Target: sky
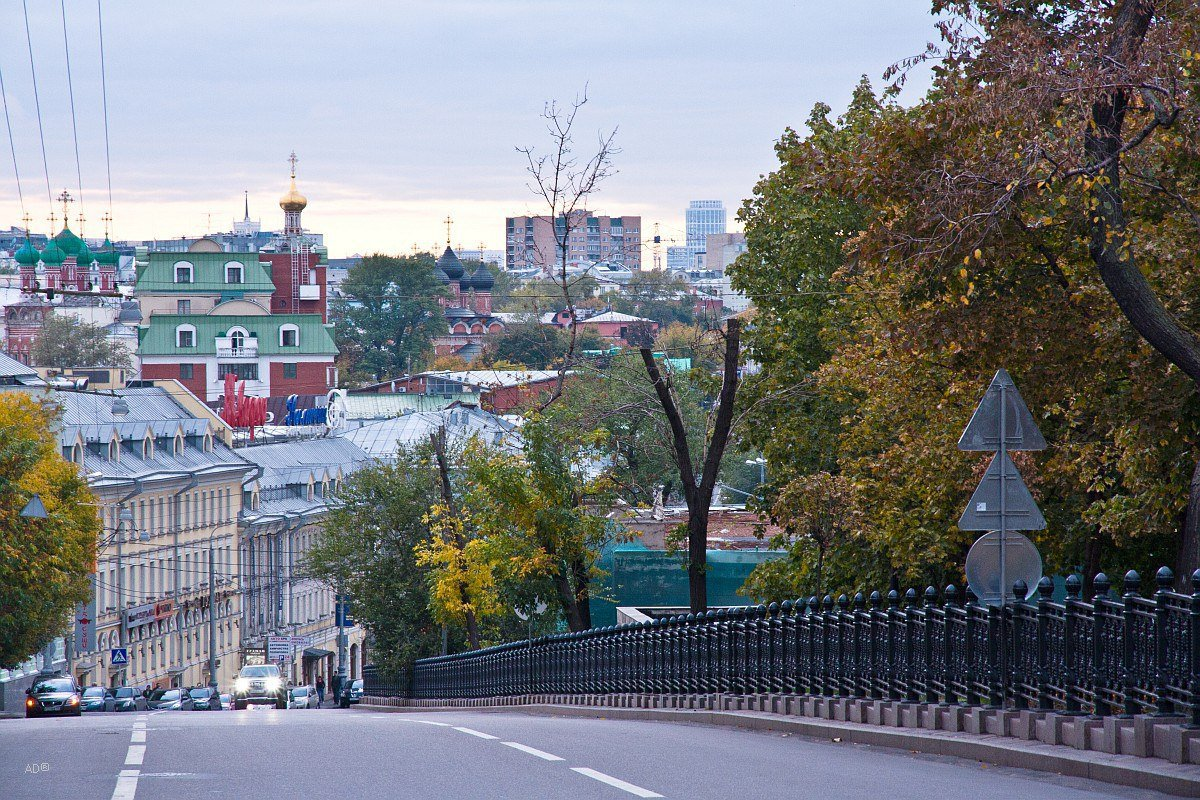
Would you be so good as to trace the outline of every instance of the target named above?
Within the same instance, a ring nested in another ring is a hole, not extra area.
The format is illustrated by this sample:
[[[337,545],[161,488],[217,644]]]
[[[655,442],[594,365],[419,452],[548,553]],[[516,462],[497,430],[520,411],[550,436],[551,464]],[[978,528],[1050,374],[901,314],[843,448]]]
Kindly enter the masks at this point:
[[[545,149],[550,141],[540,116],[547,100],[571,101],[587,86],[588,101],[578,118],[578,152],[587,154],[601,131],[617,128],[616,170],[588,204],[595,213],[642,216],[645,237],[657,221],[666,244],[683,241],[683,211],[691,199],[721,199],[733,213],[775,163],[773,146],[786,126],[799,128],[818,100],[841,111],[861,74],[880,86],[883,70],[936,38],[929,0],[726,0],[610,0],[588,3],[565,0],[291,0],[158,0],[102,0],[114,239],[166,238],[224,230],[242,216],[242,190],[249,191],[251,216],[269,230],[283,227],[278,198],[287,189],[289,152],[296,151],[298,188],[309,199],[303,225],[323,234],[331,256],[428,249],[445,240],[444,218],[451,216],[454,245],[502,249],[505,216],[545,212],[530,191],[518,145]],[[108,200],[99,28],[96,0],[64,0],[72,81],[68,84],[60,3],[27,3],[46,153],[44,162],[21,1],[0,0],[0,27],[6,34],[0,62],[24,204],[36,232],[49,228],[50,196],[82,194],[86,237],[101,236]],[[21,224],[22,210],[10,154],[0,154],[0,227]],[[928,73],[916,73],[900,99],[912,102],[928,85]],[[79,155],[77,173],[69,86],[73,88]]]

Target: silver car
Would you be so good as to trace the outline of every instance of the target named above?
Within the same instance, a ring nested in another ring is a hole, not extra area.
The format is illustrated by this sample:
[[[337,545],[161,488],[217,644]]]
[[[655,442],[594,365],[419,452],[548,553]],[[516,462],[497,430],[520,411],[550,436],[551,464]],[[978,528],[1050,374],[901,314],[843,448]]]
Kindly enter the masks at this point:
[[[311,686],[298,686],[290,689],[288,704],[288,709],[301,708],[317,708],[317,697],[315,688]]]

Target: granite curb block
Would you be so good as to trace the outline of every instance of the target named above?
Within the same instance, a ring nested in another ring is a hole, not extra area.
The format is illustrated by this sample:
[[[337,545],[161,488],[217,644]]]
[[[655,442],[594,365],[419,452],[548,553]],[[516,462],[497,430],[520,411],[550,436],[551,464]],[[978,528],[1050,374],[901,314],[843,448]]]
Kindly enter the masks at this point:
[[[635,700],[649,700],[648,696],[588,697],[587,705],[554,702],[565,698],[540,695],[527,697],[444,701],[417,701],[394,698],[366,698],[356,708],[363,711],[412,713],[456,711],[466,709],[495,713],[516,712],[548,716],[625,719],[711,725],[791,733],[812,738],[898,749],[984,762],[1002,766],[1048,772],[1188,797],[1200,797],[1200,767],[1133,755],[1114,754],[1076,749],[1073,724],[1062,725],[1070,739],[1062,744],[984,733],[963,735],[944,726],[940,729],[895,727],[881,721],[864,724],[815,716],[724,709],[730,704],[718,701],[714,710],[702,709],[639,707]],[[935,717],[940,721],[956,717],[967,723],[964,713],[973,709],[941,708]],[[1087,733],[1100,737],[1105,731],[1088,718]],[[1058,720],[1038,720],[1034,712],[1026,712],[1029,723],[1050,721],[1052,728],[1059,728]],[[1019,712],[1010,718],[1014,728],[1021,728]],[[1200,738],[1200,732],[1186,731],[1187,739]],[[811,706],[793,709],[802,713],[818,710]],[[890,717],[898,711],[887,702]],[[867,710],[879,714],[873,703]]]

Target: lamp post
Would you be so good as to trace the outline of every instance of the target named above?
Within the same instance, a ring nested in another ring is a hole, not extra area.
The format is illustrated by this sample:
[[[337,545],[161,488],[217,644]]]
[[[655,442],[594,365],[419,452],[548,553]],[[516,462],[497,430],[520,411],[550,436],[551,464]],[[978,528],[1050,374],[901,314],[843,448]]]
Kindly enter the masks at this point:
[[[118,518],[118,524],[115,535],[117,566],[117,591],[118,635],[119,647],[126,648],[126,634],[124,578],[122,545],[128,528],[130,541],[149,541],[150,537],[148,532],[144,530],[140,532],[133,528],[134,516],[131,509],[122,505]],[[120,685],[125,685],[127,665],[119,671]]]
[[[745,464],[750,466],[759,465],[760,477],[759,483],[760,485],[765,484],[765,471],[766,459],[760,456],[754,459],[746,460]]]

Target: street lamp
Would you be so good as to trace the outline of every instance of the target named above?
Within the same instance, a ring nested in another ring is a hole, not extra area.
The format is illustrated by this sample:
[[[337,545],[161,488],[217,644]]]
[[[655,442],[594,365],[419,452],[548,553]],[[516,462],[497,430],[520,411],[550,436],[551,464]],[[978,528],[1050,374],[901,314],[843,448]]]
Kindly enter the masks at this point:
[[[760,477],[760,485],[765,484],[765,471],[766,459],[760,456],[754,459],[746,460],[745,464],[750,466],[759,465]]]
[[[122,545],[125,539],[125,531],[129,531],[129,541],[140,541],[145,542],[150,540],[149,532],[145,530],[137,531],[134,527],[134,516],[132,510],[126,506],[122,506],[118,516],[118,525],[113,537],[116,545],[117,569],[117,590],[118,594],[117,603],[119,647],[126,648],[126,625],[124,617],[125,603],[123,558]],[[125,667],[120,671],[121,685],[125,684]]]

